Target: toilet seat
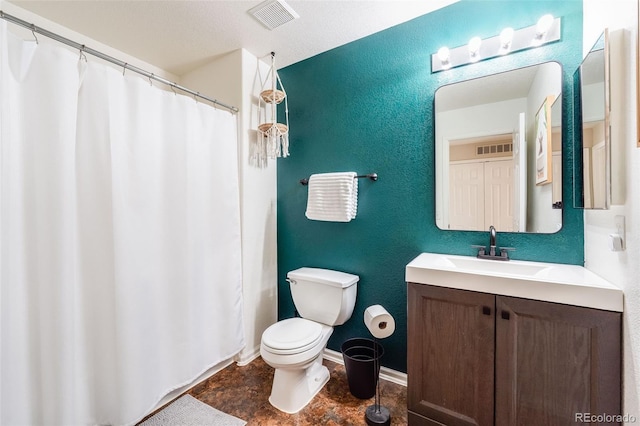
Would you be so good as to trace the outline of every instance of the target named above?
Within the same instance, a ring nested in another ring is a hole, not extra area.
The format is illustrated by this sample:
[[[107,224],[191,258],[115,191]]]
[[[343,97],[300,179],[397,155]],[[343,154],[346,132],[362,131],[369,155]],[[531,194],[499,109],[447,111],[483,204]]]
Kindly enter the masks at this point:
[[[302,318],[290,318],[276,323],[267,328],[262,335],[262,342],[264,349],[271,353],[281,355],[297,354],[305,351],[317,345],[322,339],[322,332],[323,328],[321,324]]]

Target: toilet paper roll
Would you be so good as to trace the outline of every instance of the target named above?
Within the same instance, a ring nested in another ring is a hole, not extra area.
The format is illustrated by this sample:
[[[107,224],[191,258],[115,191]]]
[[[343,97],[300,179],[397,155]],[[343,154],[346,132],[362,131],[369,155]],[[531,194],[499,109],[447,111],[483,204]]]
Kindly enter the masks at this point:
[[[364,317],[364,323],[374,337],[379,338],[385,338],[391,336],[395,330],[395,320],[387,310],[382,305],[372,305],[365,310]]]

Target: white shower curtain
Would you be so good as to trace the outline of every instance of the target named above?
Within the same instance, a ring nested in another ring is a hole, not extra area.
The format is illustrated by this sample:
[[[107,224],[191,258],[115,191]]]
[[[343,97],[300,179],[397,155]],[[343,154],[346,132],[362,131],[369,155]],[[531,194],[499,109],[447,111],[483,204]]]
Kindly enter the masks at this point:
[[[93,61],[79,61],[78,54],[60,46],[25,42],[8,34],[5,21],[0,25],[0,425],[129,425],[142,418],[167,392],[188,383],[210,367],[236,354],[244,345],[242,321],[240,226],[235,117],[231,114],[151,86],[149,82]]]

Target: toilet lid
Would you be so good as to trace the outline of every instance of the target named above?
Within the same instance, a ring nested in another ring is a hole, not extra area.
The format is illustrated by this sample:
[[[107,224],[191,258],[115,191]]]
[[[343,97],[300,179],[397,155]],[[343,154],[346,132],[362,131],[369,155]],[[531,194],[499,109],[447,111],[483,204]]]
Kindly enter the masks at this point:
[[[262,336],[262,343],[269,348],[269,351],[277,354],[298,353],[312,347],[321,339],[322,333],[322,326],[318,323],[302,318],[290,318],[276,323],[266,329]]]

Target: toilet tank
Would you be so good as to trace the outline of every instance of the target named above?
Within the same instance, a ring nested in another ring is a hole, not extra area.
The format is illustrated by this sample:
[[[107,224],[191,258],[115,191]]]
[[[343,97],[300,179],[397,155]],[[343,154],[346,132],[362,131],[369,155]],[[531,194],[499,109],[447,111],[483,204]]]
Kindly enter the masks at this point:
[[[316,268],[304,267],[288,272],[287,277],[289,282],[294,303],[301,317],[331,326],[341,325],[351,317],[355,304],[359,276],[338,271]]]

